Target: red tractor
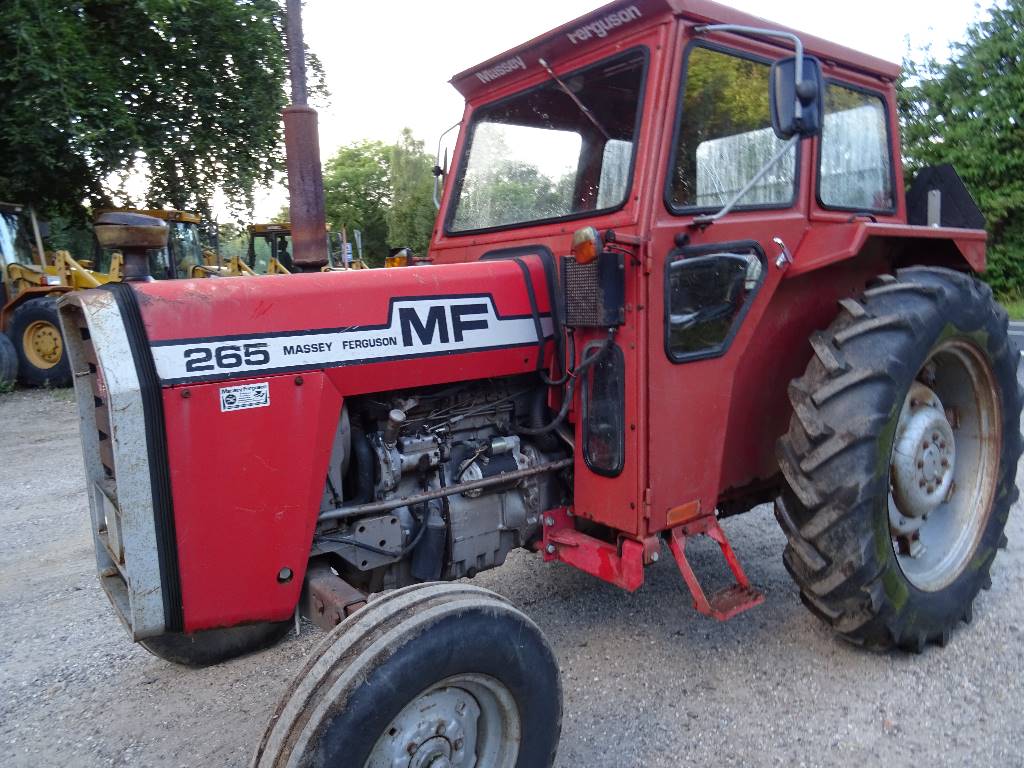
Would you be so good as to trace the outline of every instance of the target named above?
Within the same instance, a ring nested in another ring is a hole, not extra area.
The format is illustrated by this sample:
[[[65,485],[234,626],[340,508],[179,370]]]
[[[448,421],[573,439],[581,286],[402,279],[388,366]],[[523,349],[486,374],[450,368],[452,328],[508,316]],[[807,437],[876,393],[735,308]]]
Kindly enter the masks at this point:
[[[67,297],[61,309],[75,374],[100,581],[132,637],[161,658],[193,665],[220,661],[279,640],[300,614],[331,630],[275,711],[253,762],[259,766],[543,766],[552,763],[560,730],[561,698],[556,659],[537,626],[504,599],[463,581],[524,547],[632,591],[643,585],[645,567],[670,550],[700,612],[723,620],[760,603],[718,521],[771,500],[788,541],[783,557],[807,606],[845,638],[875,649],[943,644],[986,586],[1016,491],[1021,401],[1005,316],[976,274],[986,267],[983,221],[952,169],[929,169],[905,194],[896,113],[896,66],[821,40],[787,31],[706,0],[626,0],[599,9],[454,78],[467,103],[452,170],[438,169],[445,181],[428,265],[403,269],[296,275],[251,281],[130,282]],[[686,560],[687,541],[705,535],[719,544],[736,584],[708,595]]]

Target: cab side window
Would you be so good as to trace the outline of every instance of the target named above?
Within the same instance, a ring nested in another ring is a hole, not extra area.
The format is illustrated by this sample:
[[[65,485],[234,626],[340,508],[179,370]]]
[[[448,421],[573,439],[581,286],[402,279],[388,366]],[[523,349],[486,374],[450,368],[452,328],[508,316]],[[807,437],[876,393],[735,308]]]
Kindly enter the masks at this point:
[[[771,128],[769,97],[770,66],[767,62],[698,45],[691,48],[686,58],[684,86],[674,151],[674,161],[667,192],[667,203],[673,212],[720,207],[741,190],[784,145]],[[797,149],[793,148],[739,200],[739,207],[785,207],[791,205],[794,195]]]
[[[849,210],[886,212],[894,210],[893,173],[886,108],[881,96],[830,82],[826,87],[825,112],[821,138],[818,196],[822,207]]]

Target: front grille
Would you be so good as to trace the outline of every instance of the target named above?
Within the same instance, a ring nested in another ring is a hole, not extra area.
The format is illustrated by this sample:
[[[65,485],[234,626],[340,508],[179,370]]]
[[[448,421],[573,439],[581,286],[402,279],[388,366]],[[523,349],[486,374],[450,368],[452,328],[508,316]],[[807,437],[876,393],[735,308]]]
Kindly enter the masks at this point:
[[[76,307],[73,310],[74,320],[82,341],[81,352],[88,369],[88,377],[92,398],[98,441],[98,451],[102,467],[106,477],[112,481],[116,479],[112,444],[108,393],[85,318],[81,310]]]

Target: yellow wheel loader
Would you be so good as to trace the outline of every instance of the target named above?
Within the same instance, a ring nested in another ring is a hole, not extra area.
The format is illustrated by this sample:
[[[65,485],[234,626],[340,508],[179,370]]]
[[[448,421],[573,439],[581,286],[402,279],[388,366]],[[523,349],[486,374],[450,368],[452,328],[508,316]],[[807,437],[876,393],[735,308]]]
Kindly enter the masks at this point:
[[[292,260],[291,226],[287,221],[278,223],[254,224],[248,227],[249,236],[245,264],[253,274],[288,274],[295,270]],[[320,271],[342,271],[350,269],[365,269],[370,267],[360,257],[345,259],[346,245],[341,233],[327,231],[326,235],[328,262]]]
[[[44,252],[39,223],[31,207],[0,202],[0,329],[10,344],[0,342],[0,382],[12,380],[15,376],[28,386],[66,386],[70,384],[70,370],[64,351],[55,301],[62,293],[78,289],[95,287],[120,278],[120,257],[112,258],[105,273],[95,271],[89,261],[76,261],[67,251]]]

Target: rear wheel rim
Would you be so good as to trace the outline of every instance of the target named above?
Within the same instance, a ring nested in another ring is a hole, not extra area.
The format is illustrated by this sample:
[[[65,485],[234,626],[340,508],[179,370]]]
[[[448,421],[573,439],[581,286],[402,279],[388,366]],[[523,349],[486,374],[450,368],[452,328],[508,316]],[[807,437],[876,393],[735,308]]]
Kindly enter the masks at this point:
[[[60,362],[63,352],[60,331],[53,323],[45,320],[38,320],[30,323],[23,332],[23,350],[28,361],[37,368],[44,369],[51,369]]]
[[[996,490],[1002,443],[1001,406],[993,372],[984,352],[966,339],[949,339],[939,344],[920,371],[903,404],[890,459],[889,521],[893,547],[901,570],[911,585],[923,591],[936,592],[952,584],[967,568],[987,526]]]
[[[378,739],[365,764],[365,768],[394,768],[400,766],[411,768],[471,768],[478,765],[499,768],[513,768],[517,760],[521,735],[521,722],[515,700],[508,688],[496,678],[481,674],[460,674],[445,679],[427,689],[402,709]]]

